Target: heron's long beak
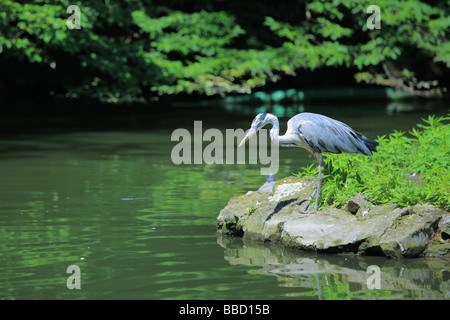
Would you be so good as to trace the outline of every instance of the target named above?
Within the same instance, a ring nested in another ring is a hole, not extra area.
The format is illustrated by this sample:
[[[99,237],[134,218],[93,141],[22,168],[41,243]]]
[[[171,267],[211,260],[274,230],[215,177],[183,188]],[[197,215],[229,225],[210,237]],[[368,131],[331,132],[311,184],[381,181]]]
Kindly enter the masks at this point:
[[[257,130],[253,128],[250,128],[245,136],[239,145],[239,147],[242,147],[248,139],[249,140],[257,131]]]

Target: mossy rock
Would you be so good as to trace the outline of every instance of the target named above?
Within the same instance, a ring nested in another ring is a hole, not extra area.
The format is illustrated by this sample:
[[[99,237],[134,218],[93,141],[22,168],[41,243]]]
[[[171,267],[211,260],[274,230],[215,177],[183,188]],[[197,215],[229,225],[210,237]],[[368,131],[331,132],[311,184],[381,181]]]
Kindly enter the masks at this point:
[[[243,235],[243,226],[245,222],[255,211],[258,206],[266,201],[268,195],[266,192],[254,191],[243,195],[231,198],[225,208],[221,210],[219,215],[217,218],[217,227],[223,234],[230,235]]]
[[[417,205],[412,207],[411,214],[401,217],[392,227],[387,230],[380,240],[380,247],[384,254],[391,257],[406,257],[411,258],[421,256],[429,245],[432,238],[437,230],[437,225],[443,214],[443,210],[430,205]]]
[[[304,178],[288,177],[277,182],[271,193],[255,191],[231,199],[225,208],[219,213],[217,226],[222,235],[240,236],[247,240],[260,242],[277,241],[285,246],[310,251],[336,253],[351,252],[362,255],[380,255],[399,258],[413,258],[423,256],[436,256],[449,255],[450,240],[448,236],[449,213],[431,205],[426,204],[400,208],[395,204],[391,203],[380,205],[375,205],[359,194],[349,200],[351,211],[330,207],[323,208],[315,214],[303,214],[306,204],[293,205],[296,201],[310,197],[316,186],[316,180],[312,178]]]

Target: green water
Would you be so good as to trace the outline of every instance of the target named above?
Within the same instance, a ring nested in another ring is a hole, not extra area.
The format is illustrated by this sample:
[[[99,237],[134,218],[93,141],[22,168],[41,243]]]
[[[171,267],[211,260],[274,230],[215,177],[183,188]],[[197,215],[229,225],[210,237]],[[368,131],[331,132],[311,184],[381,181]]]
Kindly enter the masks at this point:
[[[169,155],[176,142],[169,140],[175,128],[193,129],[193,120],[202,120],[204,128],[240,128],[247,129],[255,112],[248,110],[199,108],[194,112],[176,108],[163,111],[154,119],[147,119],[137,130],[122,125],[96,131],[95,126],[67,129],[64,125],[21,131],[25,126],[19,115],[7,120],[11,131],[0,138],[0,299],[401,299],[448,299],[450,295],[450,268],[447,260],[393,260],[377,257],[333,256],[287,250],[275,245],[264,245],[217,237],[215,226],[217,215],[231,197],[259,187],[266,178],[259,174],[260,165],[174,165]],[[408,130],[429,113],[445,114],[446,109],[393,114],[382,105],[366,113],[359,108],[311,110],[338,118],[370,137],[388,133],[396,129]],[[311,163],[312,159],[302,150],[280,150],[280,170],[276,177],[281,178],[297,171],[299,166]],[[65,282],[70,275],[66,271],[69,265],[79,266],[81,289],[69,290]],[[367,268],[372,265],[379,266],[381,273],[380,289],[369,289]],[[14,131],[14,120],[22,124]]]

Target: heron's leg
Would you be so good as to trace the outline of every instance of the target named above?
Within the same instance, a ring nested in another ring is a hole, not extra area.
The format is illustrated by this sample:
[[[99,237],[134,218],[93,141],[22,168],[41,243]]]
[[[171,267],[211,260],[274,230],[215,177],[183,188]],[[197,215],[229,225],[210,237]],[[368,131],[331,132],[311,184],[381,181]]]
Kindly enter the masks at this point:
[[[320,200],[320,192],[322,180],[321,161],[321,157],[320,155],[320,160],[318,165],[318,169],[319,173],[318,176],[317,187],[315,193],[315,202],[313,211],[314,213],[317,212],[319,200]]]
[[[319,172],[317,182],[317,186],[314,192],[313,192],[309,200],[310,202],[313,196],[315,197],[315,201],[313,210],[309,211],[305,211],[302,213],[309,214],[316,213],[318,209],[318,205],[320,198],[320,191],[322,180],[322,173],[321,169],[322,163],[322,155],[318,154],[317,158],[318,162],[318,170]],[[308,204],[304,210],[308,209],[309,205],[310,204]]]

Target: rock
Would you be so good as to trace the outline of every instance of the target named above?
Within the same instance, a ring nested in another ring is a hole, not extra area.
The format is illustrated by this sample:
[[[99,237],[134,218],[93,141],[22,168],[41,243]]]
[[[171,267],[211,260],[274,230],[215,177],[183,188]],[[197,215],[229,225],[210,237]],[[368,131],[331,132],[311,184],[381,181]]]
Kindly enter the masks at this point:
[[[449,239],[450,237],[450,215],[445,215],[440,221],[438,226],[441,231],[442,237],[445,239]]]
[[[228,203],[226,207],[222,209],[217,219],[218,221],[217,226],[224,234],[229,235],[243,235],[243,227],[244,223],[252,214],[255,210],[255,207],[267,200],[267,192],[262,192],[256,191],[240,196],[231,198]]]
[[[437,233],[428,246],[424,253],[425,256],[430,257],[450,256],[450,214],[444,214],[438,224],[438,231]]]
[[[435,257],[450,256],[450,242],[435,242],[430,244],[424,252],[424,256],[427,257]]]
[[[325,214],[305,215],[297,219],[288,221],[285,223],[282,231],[281,240],[283,244],[289,247],[298,248],[306,250],[319,251],[351,251],[349,244],[358,242],[359,233],[349,231],[350,228],[341,229],[343,225],[351,226],[357,220],[343,210],[332,208]]]
[[[369,212],[370,208],[374,206],[363,194],[359,193],[358,193],[354,196],[350,197],[349,201],[347,205],[342,208],[352,213],[353,214],[357,214],[364,219],[367,213]]]
[[[430,256],[448,255],[450,244],[448,237],[449,213],[430,205],[418,205],[411,207],[399,208],[394,204],[374,205],[360,193],[351,198],[348,204],[341,209],[330,207],[324,208],[315,214],[309,215],[303,214],[306,204],[292,205],[294,201],[309,198],[316,186],[316,180],[311,178],[304,179],[289,177],[276,182],[271,193],[258,191],[252,192],[231,199],[226,207],[219,213],[217,226],[222,235],[232,235],[241,236],[246,240],[262,242],[276,241],[287,247],[310,251],[336,253],[350,252],[362,255],[381,255],[398,258],[402,257],[411,258],[425,255]]]
[[[247,221],[244,228],[244,238],[249,240],[264,241],[271,241],[278,240],[281,234],[280,232],[285,222],[296,216],[295,210],[304,209],[302,205],[296,207],[289,205],[299,199],[309,198],[315,187],[315,179],[310,179],[306,180],[293,177],[289,177],[278,181],[274,187],[273,193],[264,200],[266,201],[258,207],[258,214],[252,216]]]
[[[418,257],[425,251],[437,229],[437,225],[443,214],[443,210],[442,210],[430,205],[417,205],[412,208],[412,214],[396,221],[385,233],[380,240],[380,246],[384,254],[391,257]]]
[[[384,232],[390,226],[400,217],[408,212],[408,209],[396,209],[391,212],[380,212],[369,219],[361,221],[351,214],[346,211],[334,208],[327,208],[318,214],[305,216],[301,219],[292,220],[285,223],[283,230],[282,241],[285,245],[302,249],[317,251],[322,251],[338,253],[345,252],[350,252],[364,254],[379,252],[378,243]]]

